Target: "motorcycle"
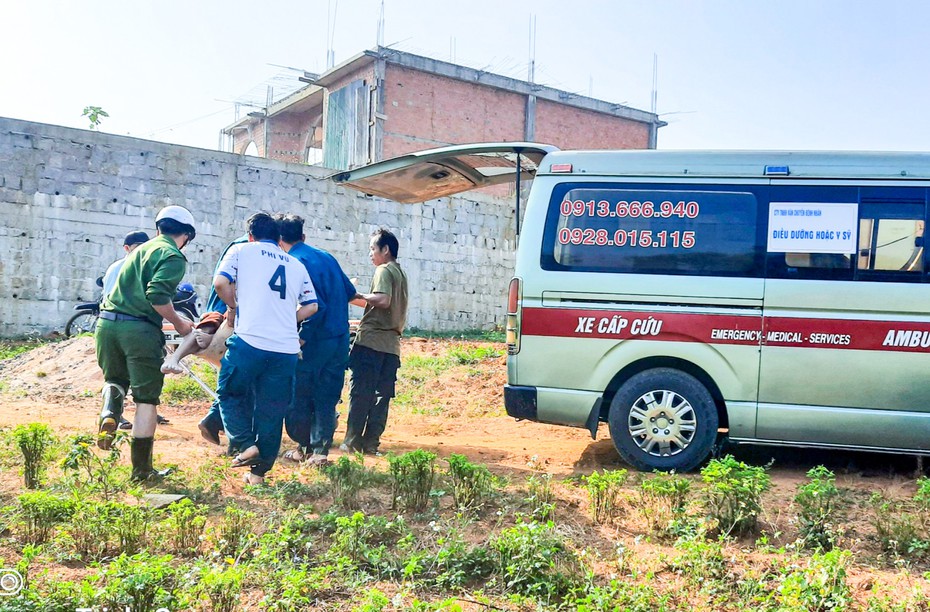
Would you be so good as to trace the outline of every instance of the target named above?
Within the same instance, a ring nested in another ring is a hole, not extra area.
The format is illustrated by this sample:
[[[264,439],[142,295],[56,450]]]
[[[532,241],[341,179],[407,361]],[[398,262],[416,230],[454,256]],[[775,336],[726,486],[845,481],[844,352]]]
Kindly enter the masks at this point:
[[[72,308],[77,312],[70,317],[65,326],[65,336],[69,337],[83,333],[93,333],[98,319],[103,296],[101,295],[98,301],[89,303],[79,303]],[[193,322],[197,321],[199,317],[197,306],[197,296],[191,283],[185,282],[179,285],[172,303],[176,312]],[[98,276],[96,283],[99,287],[103,287],[103,278]]]

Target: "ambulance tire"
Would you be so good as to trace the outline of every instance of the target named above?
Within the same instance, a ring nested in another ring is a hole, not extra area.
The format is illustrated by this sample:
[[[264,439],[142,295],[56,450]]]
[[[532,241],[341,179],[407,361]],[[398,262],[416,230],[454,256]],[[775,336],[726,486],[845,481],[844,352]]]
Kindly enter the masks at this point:
[[[609,430],[616,449],[624,461],[641,471],[667,471],[686,472],[700,465],[709,455],[715,442],[719,420],[714,400],[704,385],[691,375],[673,368],[655,368],[638,373],[624,383],[611,401],[608,418]]]

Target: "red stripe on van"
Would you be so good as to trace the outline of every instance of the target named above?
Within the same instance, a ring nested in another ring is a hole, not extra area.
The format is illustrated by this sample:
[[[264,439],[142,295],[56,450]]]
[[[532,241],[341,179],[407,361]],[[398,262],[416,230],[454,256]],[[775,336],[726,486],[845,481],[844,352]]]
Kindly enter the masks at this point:
[[[540,308],[523,308],[522,331],[524,335],[579,338],[638,339],[679,342],[698,342],[710,344],[779,346],[802,348],[820,348],[920,352],[930,352],[930,323],[862,320],[773,317],[766,318],[734,315],[667,313],[628,311]]]

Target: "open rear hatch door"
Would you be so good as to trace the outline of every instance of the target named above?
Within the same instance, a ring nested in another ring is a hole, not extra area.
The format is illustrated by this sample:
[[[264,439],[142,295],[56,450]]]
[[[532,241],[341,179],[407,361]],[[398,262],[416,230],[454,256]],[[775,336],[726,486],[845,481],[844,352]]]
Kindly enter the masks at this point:
[[[485,143],[458,145],[422,151],[398,157],[355,169],[338,173],[330,177],[338,184],[355,189],[366,194],[379,196],[402,203],[420,202],[451,195],[477,188],[532,179],[544,156],[559,149],[549,145],[519,142],[515,143]],[[518,164],[520,168],[519,179],[517,170]]]

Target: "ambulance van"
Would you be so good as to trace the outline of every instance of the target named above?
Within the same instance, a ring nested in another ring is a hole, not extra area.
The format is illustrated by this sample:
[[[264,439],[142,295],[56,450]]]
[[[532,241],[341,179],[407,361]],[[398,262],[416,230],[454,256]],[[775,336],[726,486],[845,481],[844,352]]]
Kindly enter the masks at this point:
[[[706,459],[721,436],[743,443],[925,454],[930,450],[930,283],[925,237],[930,189],[930,154],[809,152],[561,151],[545,145],[511,143],[449,147],[413,154],[336,175],[337,183],[401,202],[418,202],[507,181],[532,181],[523,216],[518,199],[518,247],[507,307],[507,413],[516,418],[586,428],[594,435],[604,421],[622,459],[641,470],[690,470]]]

